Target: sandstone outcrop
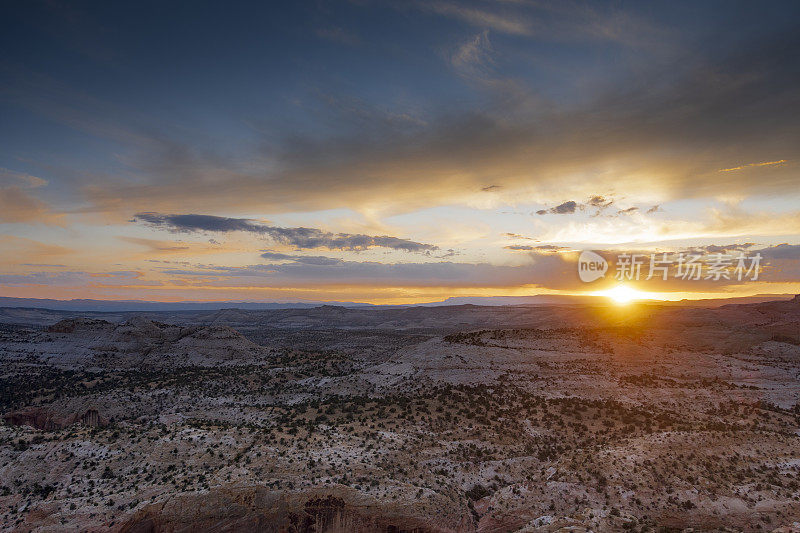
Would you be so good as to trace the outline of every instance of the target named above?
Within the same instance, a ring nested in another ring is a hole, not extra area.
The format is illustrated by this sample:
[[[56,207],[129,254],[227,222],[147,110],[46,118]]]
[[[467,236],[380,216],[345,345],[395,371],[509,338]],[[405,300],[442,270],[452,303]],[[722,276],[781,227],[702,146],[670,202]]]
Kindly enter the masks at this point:
[[[338,533],[407,532],[421,533],[474,531],[474,525],[465,506],[461,515],[451,512],[432,513],[424,510],[419,502],[395,503],[380,503],[348,487],[335,487],[299,492],[277,492],[262,486],[236,486],[212,490],[208,493],[178,495],[165,501],[149,505],[119,526],[118,533],[221,532],[234,531],[242,533],[254,532]]]
[[[48,431],[60,429],[77,423],[92,427],[100,427],[108,425],[108,420],[102,416],[96,408],[90,408],[76,412],[65,414],[58,413],[43,407],[30,407],[7,413],[2,416],[6,424],[18,426],[25,425],[41,430]]]

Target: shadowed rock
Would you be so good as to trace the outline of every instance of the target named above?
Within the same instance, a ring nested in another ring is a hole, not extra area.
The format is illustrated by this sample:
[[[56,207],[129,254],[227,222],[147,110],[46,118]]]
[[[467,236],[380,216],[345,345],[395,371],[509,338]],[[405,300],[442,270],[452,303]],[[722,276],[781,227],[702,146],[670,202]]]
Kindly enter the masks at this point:
[[[186,531],[253,533],[257,532],[336,533],[370,533],[375,532],[398,533],[424,533],[474,531],[474,525],[467,509],[462,509],[462,514],[446,512],[431,516],[420,509],[413,503],[380,503],[352,489],[341,486],[295,493],[277,492],[262,486],[216,488],[207,494],[179,495],[160,503],[150,505],[139,511],[117,529],[121,533],[152,533]]]
[[[55,412],[50,409],[42,407],[28,407],[23,409],[6,413],[3,417],[6,424],[10,425],[19,426],[26,425],[40,430],[49,431],[60,429],[78,423],[86,426],[95,427],[107,426],[108,420],[101,416],[97,409],[90,408],[83,411],[65,414]]]

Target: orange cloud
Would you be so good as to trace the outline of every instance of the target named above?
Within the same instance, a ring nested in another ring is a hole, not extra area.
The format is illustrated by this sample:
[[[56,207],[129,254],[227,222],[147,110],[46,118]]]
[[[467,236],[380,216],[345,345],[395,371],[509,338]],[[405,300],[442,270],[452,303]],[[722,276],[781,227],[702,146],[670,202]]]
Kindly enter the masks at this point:
[[[34,223],[56,225],[61,224],[61,216],[53,213],[50,206],[46,203],[36,198],[17,186],[0,187],[0,223]]]
[[[9,265],[23,265],[26,263],[31,263],[52,262],[55,258],[73,253],[75,251],[63,246],[44,243],[30,239],[8,235],[0,235],[0,264]]]

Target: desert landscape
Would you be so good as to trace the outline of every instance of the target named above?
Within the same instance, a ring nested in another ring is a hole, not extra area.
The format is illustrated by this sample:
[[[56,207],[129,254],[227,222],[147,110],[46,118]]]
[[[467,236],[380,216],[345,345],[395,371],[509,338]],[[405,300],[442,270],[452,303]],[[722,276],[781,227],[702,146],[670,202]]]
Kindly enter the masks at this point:
[[[509,532],[800,533],[800,1],[676,0],[375,0],[130,2],[86,0],[0,1],[0,533],[504,533]]]
[[[302,309],[92,313],[15,308],[1,309],[0,518],[6,531],[415,531],[419,532],[582,531],[798,531],[800,523],[800,296],[791,300],[709,307],[640,303],[627,305],[455,306],[388,308],[321,307]]]

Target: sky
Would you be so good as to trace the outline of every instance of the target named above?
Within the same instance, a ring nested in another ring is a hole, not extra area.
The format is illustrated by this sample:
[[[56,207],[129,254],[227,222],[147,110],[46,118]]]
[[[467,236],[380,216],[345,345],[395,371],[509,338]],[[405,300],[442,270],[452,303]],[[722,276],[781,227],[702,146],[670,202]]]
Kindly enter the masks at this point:
[[[800,2],[546,2],[531,0],[393,2],[356,0],[337,2],[3,2],[0,19],[0,297],[173,301],[352,301],[389,304],[429,302],[459,296],[508,296],[594,294],[622,284],[664,299],[800,294]],[[578,257],[583,250],[595,250],[610,262],[606,276],[587,284],[578,277]],[[698,256],[705,269],[699,279],[680,277],[680,257]],[[666,279],[647,276],[651,260],[665,253],[672,264]],[[741,277],[734,269],[741,258],[750,266],[758,255],[757,276]],[[623,254],[641,263],[642,279],[630,277]],[[713,264],[723,265],[723,275],[713,275]]]

